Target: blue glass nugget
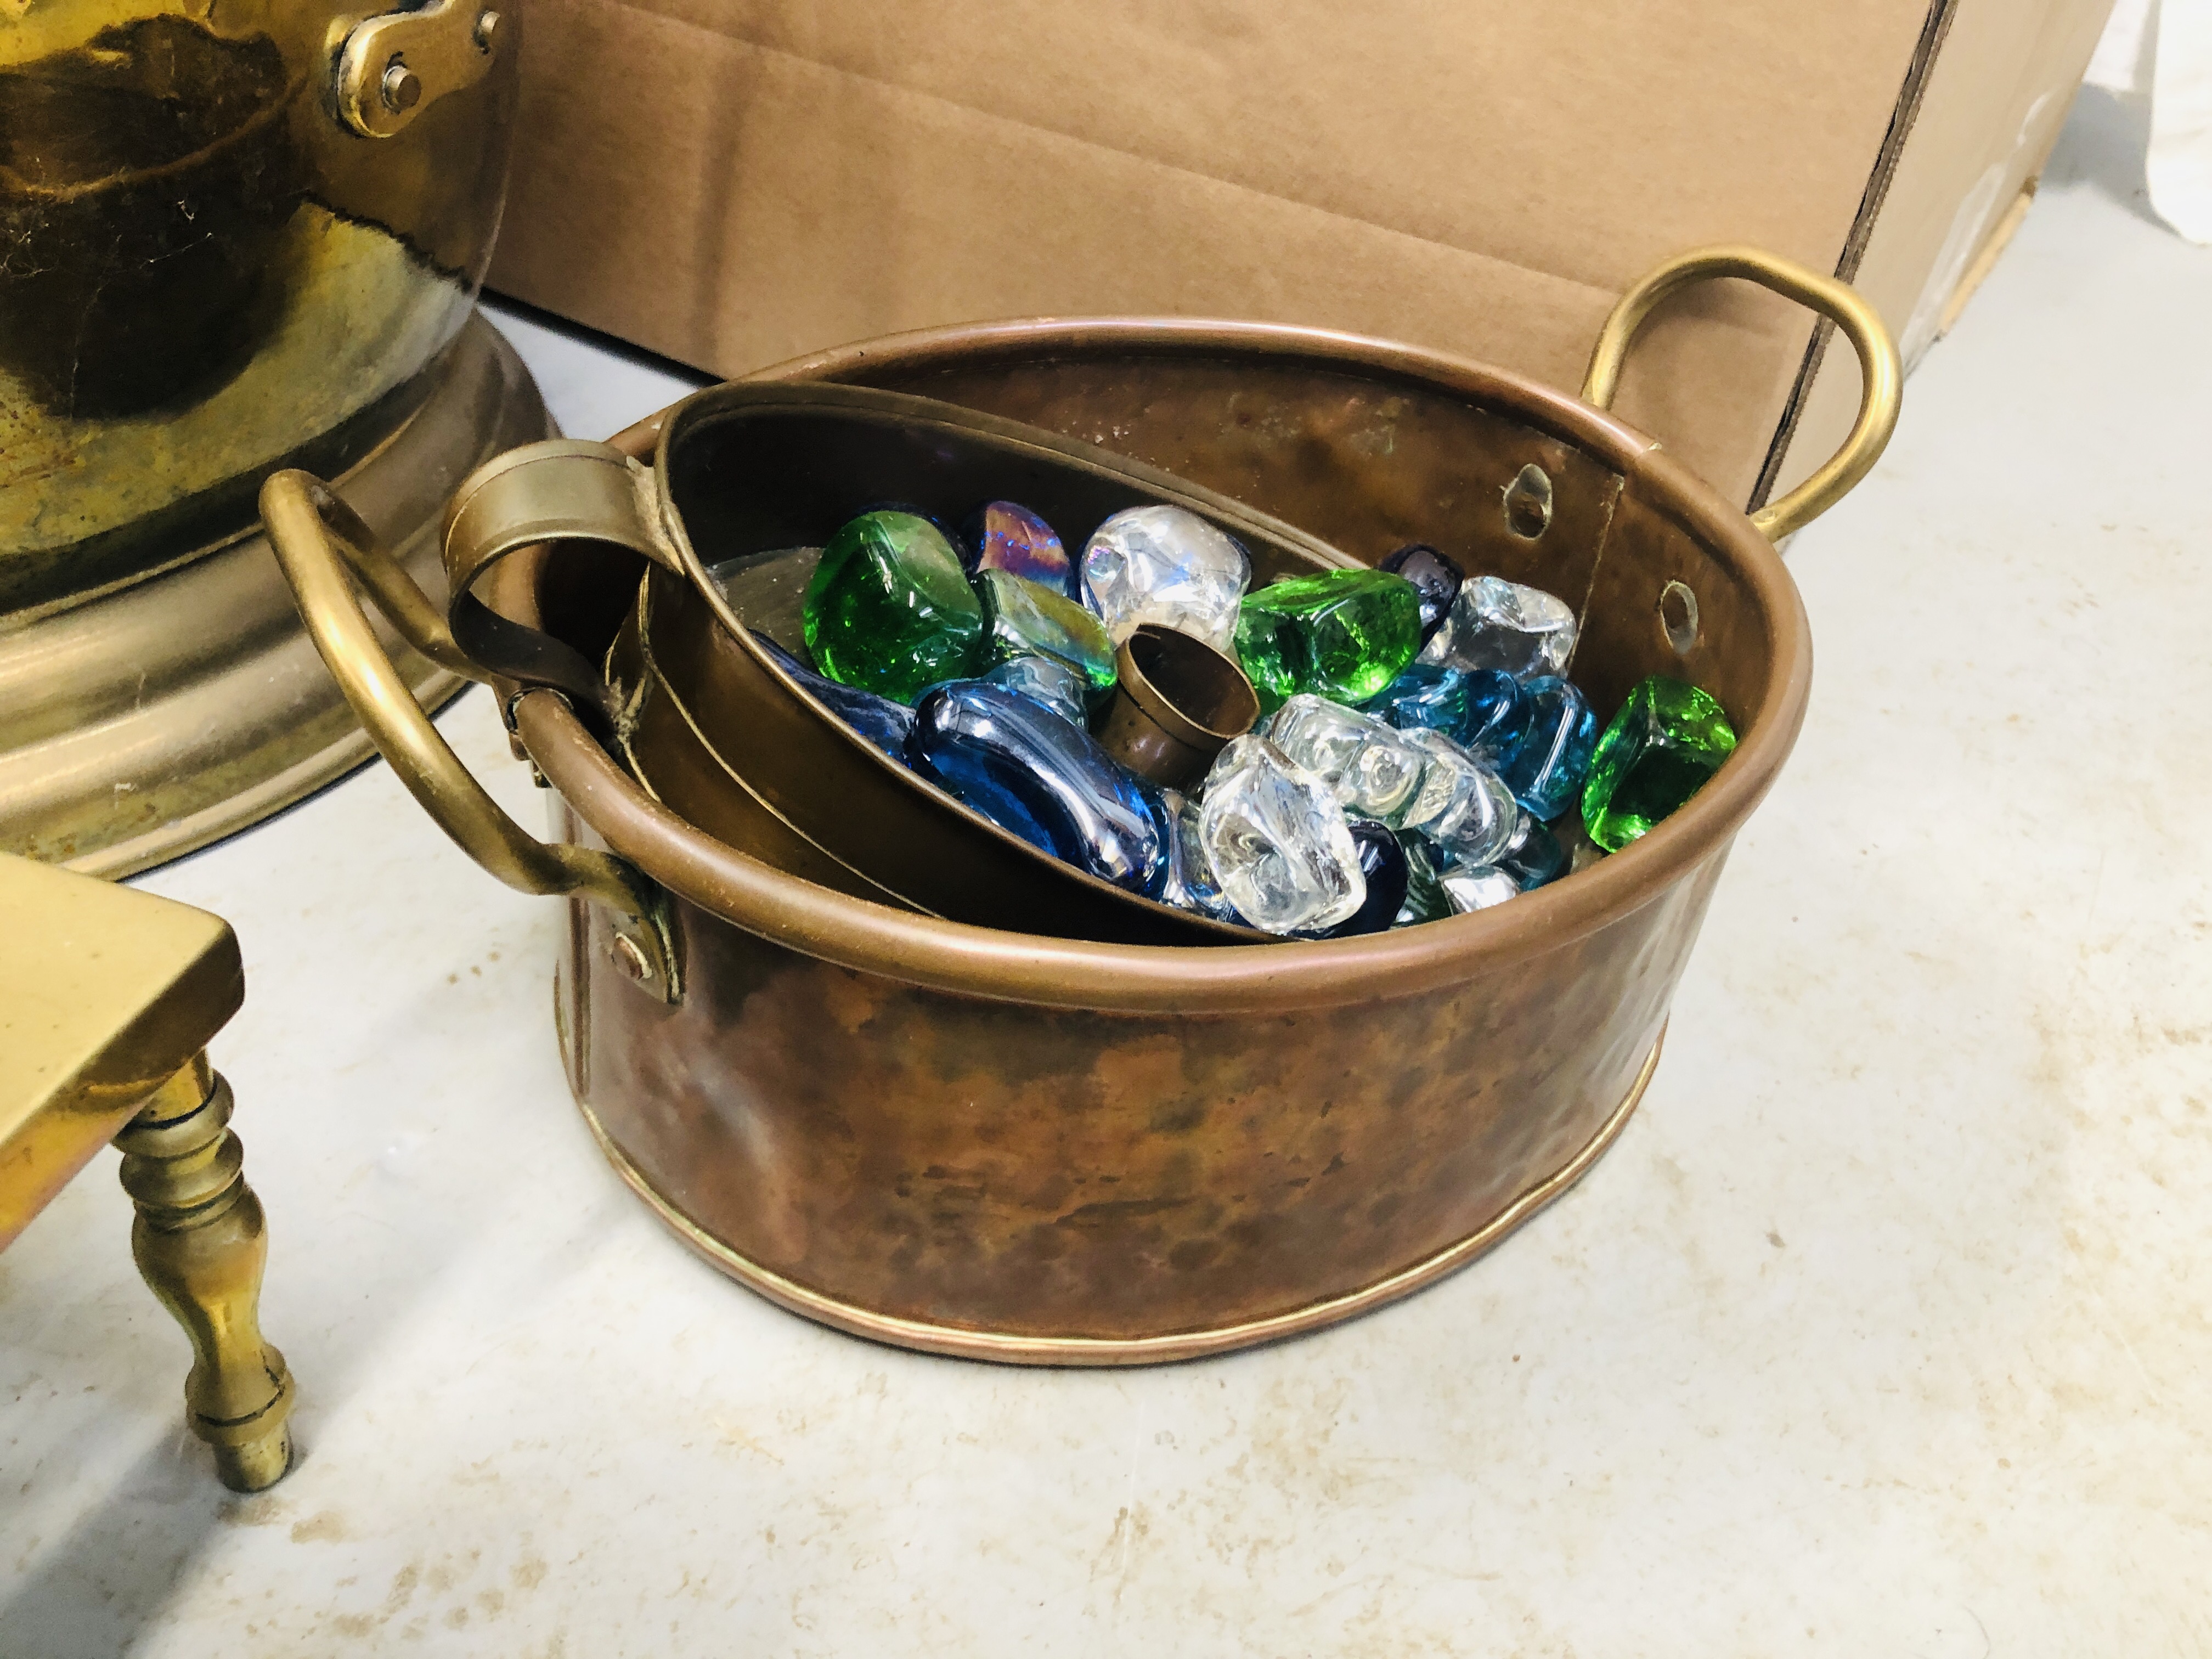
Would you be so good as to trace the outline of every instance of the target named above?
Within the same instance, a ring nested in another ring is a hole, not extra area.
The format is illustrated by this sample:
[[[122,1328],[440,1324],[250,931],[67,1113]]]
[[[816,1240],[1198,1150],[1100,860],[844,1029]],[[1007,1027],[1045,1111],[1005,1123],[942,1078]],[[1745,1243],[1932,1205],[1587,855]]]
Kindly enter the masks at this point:
[[[1469,716],[1468,674],[1453,666],[1417,662],[1410,665],[1363,711],[1401,730],[1424,728],[1437,731],[1456,741],[1462,741]]]
[[[1028,696],[984,681],[959,681],[940,685],[922,697],[906,750],[909,763],[968,805],[1045,852],[1127,890],[1156,897],[1168,873],[1170,824],[1158,799],[1081,730]]]
[[[1522,683],[1520,690],[1526,713],[1514,741],[1498,763],[1498,775],[1526,811],[1546,821],[1559,817],[1574,799],[1589,769],[1598,734],[1598,723],[1583,695],[1571,683],[1554,676],[1541,676]]]
[[[756,631],[752,636],[785,672],[853,729],[895,759],[905,763],[905,746],[915,719],[913,710],[875,693],[837,683],[823,676],[765,635]]]

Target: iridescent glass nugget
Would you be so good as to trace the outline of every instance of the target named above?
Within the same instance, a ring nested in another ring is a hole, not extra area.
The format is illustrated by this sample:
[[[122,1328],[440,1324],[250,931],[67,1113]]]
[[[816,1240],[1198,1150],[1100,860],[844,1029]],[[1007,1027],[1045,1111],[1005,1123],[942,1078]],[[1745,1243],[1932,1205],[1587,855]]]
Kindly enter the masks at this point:
[[[1522,689],[1528,716],[1517,741],[1499,764],[1498,774],[1523,808],[1543,820],[1557,817],[1573,802],[1588,773],[1597,736],[1595,718],[1578,689],[1554,675],[1526,681]]]
[[[992,663],[1004,663],[1020,657],[1041,655],[1056,659],[1083,676],[1095,698],[1111,693],[1116,675],[1114,646],[1100,620],[1086,608],[1044,585],[994,569],[981,571],[974,585],[982,601],[987,634],[986,655]]]
[[[1402,547],[1379,562],[1378,568],[1401,575],[1413,583],[1420,596],[1421,636],[1425,643],[1443,623],[1465,580],[1463,572],[1456,563],[1433,547],[1423,543]]]
[[[1707,693],[1687,684],[1656,675],[1638,684],[1599,740],[1583,793],[1583,818],[1589,840],[1609,853],[1618,851],[1686,803],[1723,764],[1737,743],[1736,734],[1719,703]]]
[[[961,526],[960,549],[965,566],[974,574],[993,570],[1038,583],[1068,599],[1080,601],[1079,583],[1074,564],[1050,526],[1036,514],[1012,501],[994,501],[977,509]]]
[[[907,750],[910,764],[984,817],[1076,867],[1132,892],[1156,896],[1167,872],[1169,825],[1155,796],[1103,752],[1088,734],[1025,696],[980,680],[941,684],[921,700]]]
[[[1462,588],[1443,626],[1427,641],[1422,659],[1469,669],[1500,669],[1520,679],[1563,673],[1577,640],[1577,624],[1573,612],[1561,599],[1540,589],[1486,576],[1470,580]]]
[[[1271,708],[1302,691],[1342,703],[1358,706],[1376,696],[1397,678],[1420,650],[1419,594],[1406,578],[1375,569],[1335,569],[1279,581],[1244,598],[1235,630],[1236,652],[1255,688]]]
[[[1088,541],[1080,563],[1083,601],[1101,617],[1117,647],[1141,623],[1153,623],[1192,635],[1226,653],[1236,629],[1239,604],[1249,579],[1249,559],[1241,544],[1207,521],[1181,507],[1162,505],[1123,510],[1102,522]]]
[[[1246,736],[1224,747],[1206,779],[1200,811],[1200,840],[1207,866],[1230,904],[1250,925],[1273,933],[1328,930],[1358,912],[1365,898],[1364,878],[1347,821],[1328,787],[1264,738]]]
[[[853,729],[895,759],[905,763],[905,746],[915,721],[915,713],[904,705],[868,691],[838,684],[822,676],[765,635],[755,632],[754,638],[786,672]]]
[[[934,525],[914,514],[884,509],[862,514],[843,526],[825,546],[806,590],[804,608],[805,641],[817,669],[834,680],[909,704],[930,685],[971,674],[982,665],[983,610],[949,542]]]
[[[1420,787],[1427,754],[1396,731],[1361,713],[1308,693],[1291,697],[1268,721],[1265,734],[1296,763],[1322,779],[1350,817],[1397,823]]]

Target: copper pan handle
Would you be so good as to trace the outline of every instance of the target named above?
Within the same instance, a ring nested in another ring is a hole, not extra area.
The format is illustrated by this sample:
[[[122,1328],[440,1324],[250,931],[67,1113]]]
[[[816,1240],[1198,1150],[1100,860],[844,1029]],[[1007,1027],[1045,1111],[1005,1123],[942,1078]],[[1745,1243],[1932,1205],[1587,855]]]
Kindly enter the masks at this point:
[[[1624,294],[1607,319],[1595,342],[1581,396],[1599,410],[1611,407],[1629,343],[1659,303],[1691,283],[1721,277],[1744,278],[1798,302],[1834,321],[1851,342],[1862,368],[1863,394],[1858,417],[1842,447],[1793,491],[1751,515],[1753,525],[1771,540],[1778,540],[1819,516],[1844,495],[1871,469],[1885,448],[1896,423],[1900,403],[1902,371],[1895,345],[1878,313],[1853,288],[1752,246],[1718,246],[1693,250],[1661,264]]]
[[[460,652],[427,598],[327,483],[295,469],[271,475],[260,491],[260,508],[269,538],[313,642],[360,720],[407,790],[449,837],[492,876],[525,894],[588,898],[613,912],[623,964],[646,987],[672,1003],[681,995],[665,893],[634,866],[611,854],[567,843],[544,843],[527,833],[493,801],[446,743],[398,673],[363,612],[355,583],[367,589],[410,643],[453,671],[488,682],[486,672]],[[538,689],[526,696],[559,695]]]

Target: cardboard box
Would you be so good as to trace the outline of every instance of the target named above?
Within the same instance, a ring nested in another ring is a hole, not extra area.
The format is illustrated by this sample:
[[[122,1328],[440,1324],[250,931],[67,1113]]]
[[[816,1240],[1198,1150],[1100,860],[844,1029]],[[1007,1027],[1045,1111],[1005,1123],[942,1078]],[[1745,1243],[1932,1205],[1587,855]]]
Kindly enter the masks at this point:
[[[515,169],[492,285],[523,301],[724,374],[878,332],[1002,316],[1141,313],[1261,318],[1390,337],[1496,362],[1571,388],[1617,294],[1662,257],[1703,243],[1748,240],[1859,283],[1909,347],[1923,345],[2051,144],[2112,0],[529,0]],[[1856,363],[1790,303],[1735,283],[1688,293],[1655,319],[1632,359],[1618,406],[1736,499],[1753,503],[1819,463],[1856,407]]]

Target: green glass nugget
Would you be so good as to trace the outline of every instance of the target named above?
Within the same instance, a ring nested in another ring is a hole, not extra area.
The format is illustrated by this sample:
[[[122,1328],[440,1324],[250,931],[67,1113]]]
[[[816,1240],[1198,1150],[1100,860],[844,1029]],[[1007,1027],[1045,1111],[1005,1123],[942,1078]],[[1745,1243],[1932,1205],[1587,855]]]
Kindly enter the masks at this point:
[[[805,641],[817,670],[835,680],[911,705],[927,688],[945,680],[971,677],[983,666],[983,609],[945,536],[923,517],[894,509],[865,513],[844,525],[827,544],[804,597],[803,620]]]
[[[1375,569],[1336,569],[1277,582],[1245,597],[1239,612],[1234,645],[1246,672],[1270,710],[1298,693],[1310,693],[1347,705],[1359,705],[1379,695],[1413,660],[1422,644],[1419,591],[1405,577]]]
[[[1654,675],[1637,685],[1598,741],[1581,799],[1584,827],[1590,842],[1608,853],[1619,851],[1686,803],[1720,767],[1736,745],[1737,736],[1718,702],[1706,692],[1682,682]]]

